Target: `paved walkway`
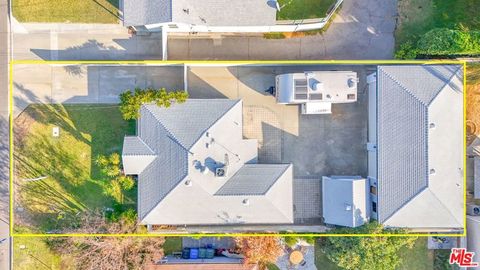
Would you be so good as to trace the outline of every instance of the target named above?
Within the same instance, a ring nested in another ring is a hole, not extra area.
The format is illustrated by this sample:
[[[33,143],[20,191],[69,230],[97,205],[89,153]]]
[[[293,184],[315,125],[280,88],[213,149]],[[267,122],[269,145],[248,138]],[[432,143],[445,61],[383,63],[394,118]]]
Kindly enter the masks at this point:
[[[168,42],[168,56],[170,60],[198,59],[223,60],[280,60],[289,59],[293,60],[324,59],[389,59],[393,58],[394,42],[394,34],[397,11],[397,0],[345,0],[341,9],[328,29],[324,34],[298,38],[278,39],[266,39],[261,35],[239,36],[217,35],[212,38],[198,35],[182,36],[170,36]]]
[[[192,59],[217,60],[260,60],[275,59],[279,60],[292,59],[389,59],[393,58],[394,40],[394,33],[397,9],[397,0],[345,0],[341,9],[325,34],[296,38],[276,40],[263,38],[263,35],[225,35],[217,34],[210,36],[200,36],[170,35],[168,42],[168,59],[173,60],[187,60]],[[55,24],[24,24],[14,23],[14,59],[75,60],[113,60],[162,59],[162,45],[160,33],[155,33],[149,36],[140,36],[130,37],[125,28],[119,25]]]

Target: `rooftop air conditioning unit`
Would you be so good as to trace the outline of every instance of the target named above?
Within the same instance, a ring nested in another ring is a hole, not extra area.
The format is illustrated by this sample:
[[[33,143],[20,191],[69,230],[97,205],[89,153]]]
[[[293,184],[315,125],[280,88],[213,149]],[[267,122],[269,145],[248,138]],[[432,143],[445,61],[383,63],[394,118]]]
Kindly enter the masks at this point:
[[[474,216],[480,216],[480,206],[478,205],[467,205],[467,215]]]
[[[225,167],[218,167],[220,168],[216,168],[215,172],[215,176],[221,178],[226,177],[227,175],[227,168]]]

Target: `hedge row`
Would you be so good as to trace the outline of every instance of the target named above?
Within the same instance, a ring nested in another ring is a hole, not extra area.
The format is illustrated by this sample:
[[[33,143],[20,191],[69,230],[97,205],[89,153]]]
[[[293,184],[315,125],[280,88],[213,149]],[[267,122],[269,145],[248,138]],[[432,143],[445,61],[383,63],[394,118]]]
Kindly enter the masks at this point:
[[[428,32],[422,36],[415,46],[411,43],[406,43],[402,45],[395,55],[398,59],[412,59],[417,57],[417,55],[428,56],[468,55],[480,55],[480,31],[467,31],[442,28],[437,28]]]

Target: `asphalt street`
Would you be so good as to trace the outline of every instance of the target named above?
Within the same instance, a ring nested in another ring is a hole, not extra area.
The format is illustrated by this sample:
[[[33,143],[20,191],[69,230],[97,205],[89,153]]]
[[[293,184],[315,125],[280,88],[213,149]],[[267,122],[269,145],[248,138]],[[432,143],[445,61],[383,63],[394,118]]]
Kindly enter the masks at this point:
[[[9,117],[8,110],[8,81],[9,41],[8,0],[0,0],[0,85],[0,269],[10,269],[10,263],[11,259],[10,252],[10,248],[11,240],[9,236],[9,194],[8,190],[9,184],[9,139],[8,132],[9,128],[8,121]]]

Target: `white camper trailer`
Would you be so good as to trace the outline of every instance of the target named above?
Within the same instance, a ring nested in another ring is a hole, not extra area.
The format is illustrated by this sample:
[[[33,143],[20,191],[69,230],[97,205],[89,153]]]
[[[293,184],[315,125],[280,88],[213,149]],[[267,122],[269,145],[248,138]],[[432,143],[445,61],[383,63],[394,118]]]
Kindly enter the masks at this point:
[[[302,114],[326,114],[331,113],[331,104],[336,103],[347,103],[356,102],[357,98],[357,90],[358,78],[356,72],[348,71],[311,71],[311,72],[283,74],[276,76],[276,99],[278,104],[301,104]]]

